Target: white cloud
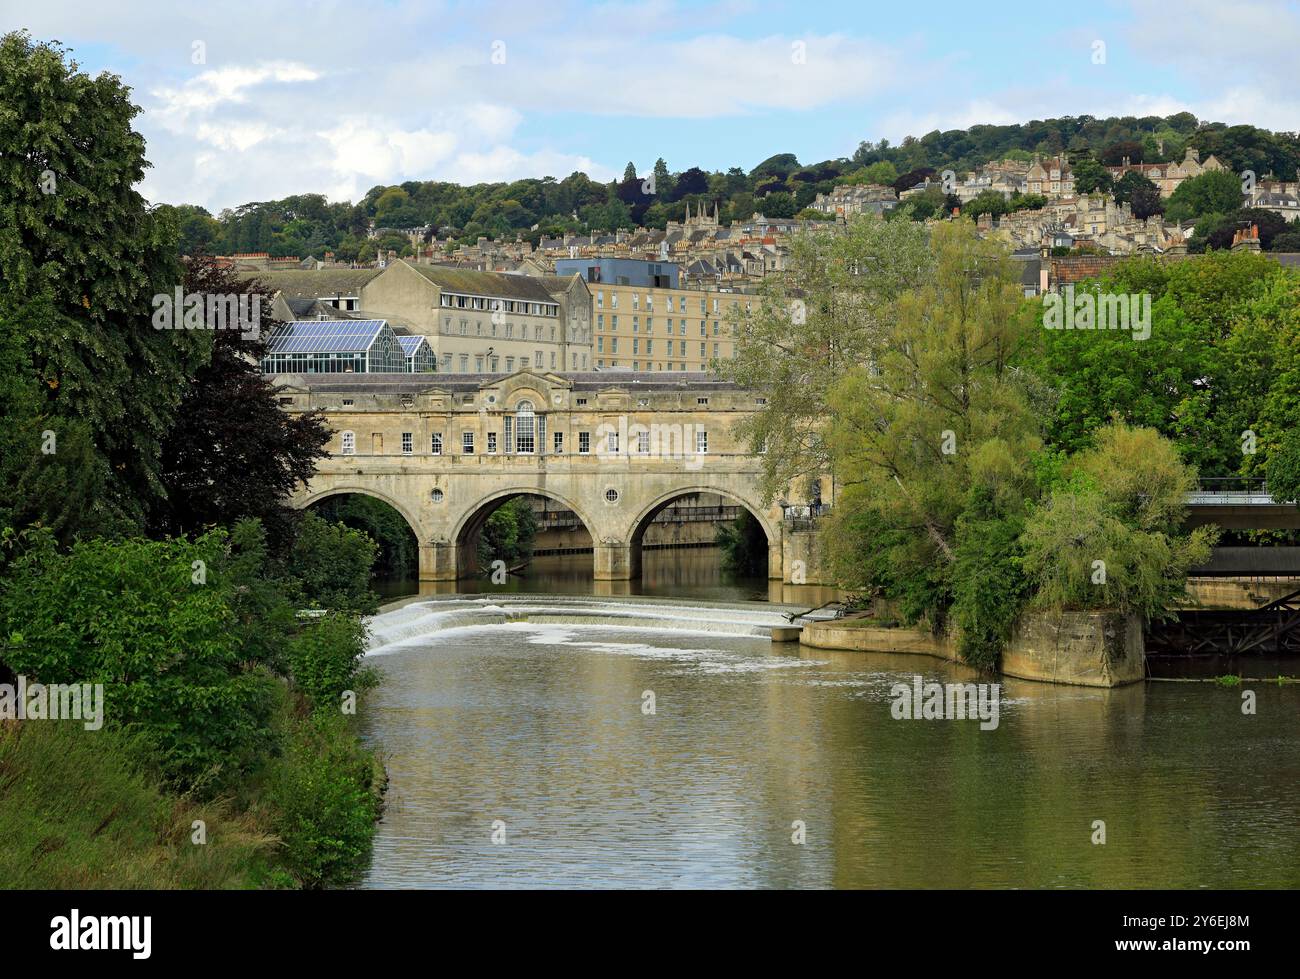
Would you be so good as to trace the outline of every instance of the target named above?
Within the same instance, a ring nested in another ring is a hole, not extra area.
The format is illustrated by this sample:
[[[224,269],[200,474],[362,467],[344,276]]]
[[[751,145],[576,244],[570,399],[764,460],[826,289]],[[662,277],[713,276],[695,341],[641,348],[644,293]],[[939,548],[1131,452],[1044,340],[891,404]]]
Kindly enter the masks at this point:
[[[411,180],[504,180],[585,170],[595,179],[616,178],[626,157],[648,152],[643,145],[619,146],[633,118],[655,133],[679,120],[706,135],[710,119],[771,127],[771,152],[788,147],[775,120],[796,117],[834,133],[835,145],[885,135],[894,141],[930,131],[1065,115],[1164,114],[1188,109],[1198,116],[1296,130],[1300,99],[1288,89],[1290,63],[1300,46],[1300,15],[1283,3],[1183,0],[1173,16],[1165,0],[1137,0],[1109,21],[1105,9],[1062,20],[1057,28],[1025,27],[1038,43],[1019,51],[1005,36],[998,57],[1023,63],[1022,82],[1008,83],[998,64],[964,51],[957,18],[926,10],[938,31],[885,42],[871,35],[872,17],[846,18],[842,31],[805,31],[818,15],[792,4],[776,19],[771,7],[754,0],[603,2],[509,0],[465,5],[407,0],[379,3],[229,0],[219,9],[146,0],[116,9],[64,0],[44,0],[23,14],[36,37],[61,37],[115,64],[145,111],[135,122],[148,139],[151,163],[142,191],[154,200],[197,202],[213,208],[311,191],[354,200],[375,184]],[[1086,47],[1091,36],[1113,38],[1105,71],[1089,70]],[[1079,55],[1079,65],[1051,54],[1058,42]],[[195,40],[204,42],[207,65],[189,61]],[[504,41],[505,63],[492,63],[493,41]]]

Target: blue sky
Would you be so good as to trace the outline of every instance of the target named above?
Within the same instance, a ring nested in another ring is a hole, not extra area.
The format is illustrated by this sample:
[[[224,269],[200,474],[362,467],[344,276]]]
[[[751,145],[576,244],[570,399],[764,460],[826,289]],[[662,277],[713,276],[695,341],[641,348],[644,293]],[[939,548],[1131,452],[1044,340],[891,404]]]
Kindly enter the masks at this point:
[[[851,154],[860,141],[1061,115],[1166,114],[1187,109],[1203,119],[1300,130],[1300,96],[1293,85],[1295,52],[1300,50],[1300,14],[1295,3],[1128,0],[1059,6],[732,0],[717,2],[381,2],[229,0],[219,4],[142,0],[126,5],[0,0],[0,30],[21,28],[68,45],[85,70],[117,72],[133,90],[153,167],[141,189],[152,201],[201,203],[213,210],[305,191],[353,201],[375,184],[422,178],[472,182],[585,171],[598,180],[619,176],[630,159],[645,173],[659,156],[673,169],[751,167],[776,152],[794,152],[804,163]]]

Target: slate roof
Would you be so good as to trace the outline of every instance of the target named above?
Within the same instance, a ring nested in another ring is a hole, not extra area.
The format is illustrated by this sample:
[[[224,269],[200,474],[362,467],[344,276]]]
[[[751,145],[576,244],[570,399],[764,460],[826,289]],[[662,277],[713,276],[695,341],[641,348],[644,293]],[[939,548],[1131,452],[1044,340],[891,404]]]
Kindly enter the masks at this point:
[[[495,385],[512,374],[463,373],[408,374],[396,373],[348,373],[344,374],[279,374],[276,382],[300,389],[326,391],[352,391],[363,394],[410,393],[440,389],[459,394],[473,392],[485,386]],[[587,392],[628,387],[638,390],[675,390],[683,388],[700,391],[740,390],[740,386],[699,371],[641,371],[619,370],[579,372],[521,370],[514,374],[554,375],[568,381],[574,391]]]
[[[286,299],[293,298],[316,299],[322,297],[345,296],[359,296],[361,288],[383,270],[375,269],[339,269],[307,270],[294,269],[290,270],[261,271],[244,275],[246,281],[259,280],[269,291],[281,291]]]
[[[538,278],[533,276],[466,270],[404,262],[407,266],[445,291],[460,294],[518,299],[534,302],[554,303],[554,298]]]

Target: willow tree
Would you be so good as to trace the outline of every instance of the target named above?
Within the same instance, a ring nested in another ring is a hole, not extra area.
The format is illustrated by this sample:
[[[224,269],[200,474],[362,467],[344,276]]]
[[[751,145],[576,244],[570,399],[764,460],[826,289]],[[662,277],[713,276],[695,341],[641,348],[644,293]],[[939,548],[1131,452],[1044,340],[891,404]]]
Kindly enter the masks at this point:
[[[1003,245],[979,238],[969,221],[937,223],[931,232],[929,274],[886,306],[872,335],[868,363],[851,367],[831,388],[826,442],[830,464],[841,484],[827,540],[832,561],[845,585],[867,589],[900,600],[904,616],[941,625],[955,597],[965,607],[964,641],[981,647],[967,658],[986,658],[1008,634],[1023,587],[1014,571],[1016,539],[1033,486],[1031,459],[1041,445],[1039,421],[1017,361],[1034,325],[1033,308],[1023,297],[1015,270]]]
[[[889,315],[904,292],[919,286],[932,274],[933,260],[923,225],[863,216],[838,233],[824,229],[794,237],[784,272],[764,278],[755,302],[734,323],[737,338],[735,358],[717,365],[718,374],[765,396],[766,405],[736,428],[735,433],[763,456],[762,488],[767,501],[787,492],[800,478],[824,474],[831,463],[825,440],[831,392],[847,373],[870,363],[881,355],[890,333]]]
[[[1185,533],[1186,494],[1197,486],[1196,469],[1182,462],[1175,446],[1152,428],[1134,428],[1116,422],[1099,430],[1094,447],[1078,454],[1067,463],[1048,499],[1031,514],[1023,536],[1024,568],[1034,588],[1034,604],[1048,609],[1112,609],[1158,619],[1185,599],[1188,568],[1207,561],[1218,536],[1218,528],[1203,526]]]

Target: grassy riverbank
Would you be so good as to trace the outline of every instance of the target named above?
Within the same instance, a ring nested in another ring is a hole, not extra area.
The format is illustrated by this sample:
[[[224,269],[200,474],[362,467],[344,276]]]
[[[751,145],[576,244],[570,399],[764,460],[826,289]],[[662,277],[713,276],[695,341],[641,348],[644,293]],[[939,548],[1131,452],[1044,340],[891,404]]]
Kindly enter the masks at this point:
[[[102,728],[87,731],[79,720],[8,720],[0,735],[0,887],[325,887],[350,882],[365,869],[382,800],[383,768],[354,732],[353,717],[374,676],[360,666],[366,640],[361,615],[374,609],[374,597],[364,589],[375,545],[354,532],[307,517],[286,558],[273,556],[257,520],[195,539],[89,541],[60,552],[43,534],[29,535],[0,585],[0,634],[9,640],[0,651],[0,683],[88,683],[102,686]]]
[[[114,730],[86,731],[79,722],[0,722],[0,887],[48,889],[236,889],[317,886],[347,878],[367,863],[374,821],[382,806],[383,770],[376,756],[360,747],[346,723],[324,724],[290,710],[287,701],[275,722],[285,729],[287,750],[231,792],[207,799],[166,789],[139,741]]]

